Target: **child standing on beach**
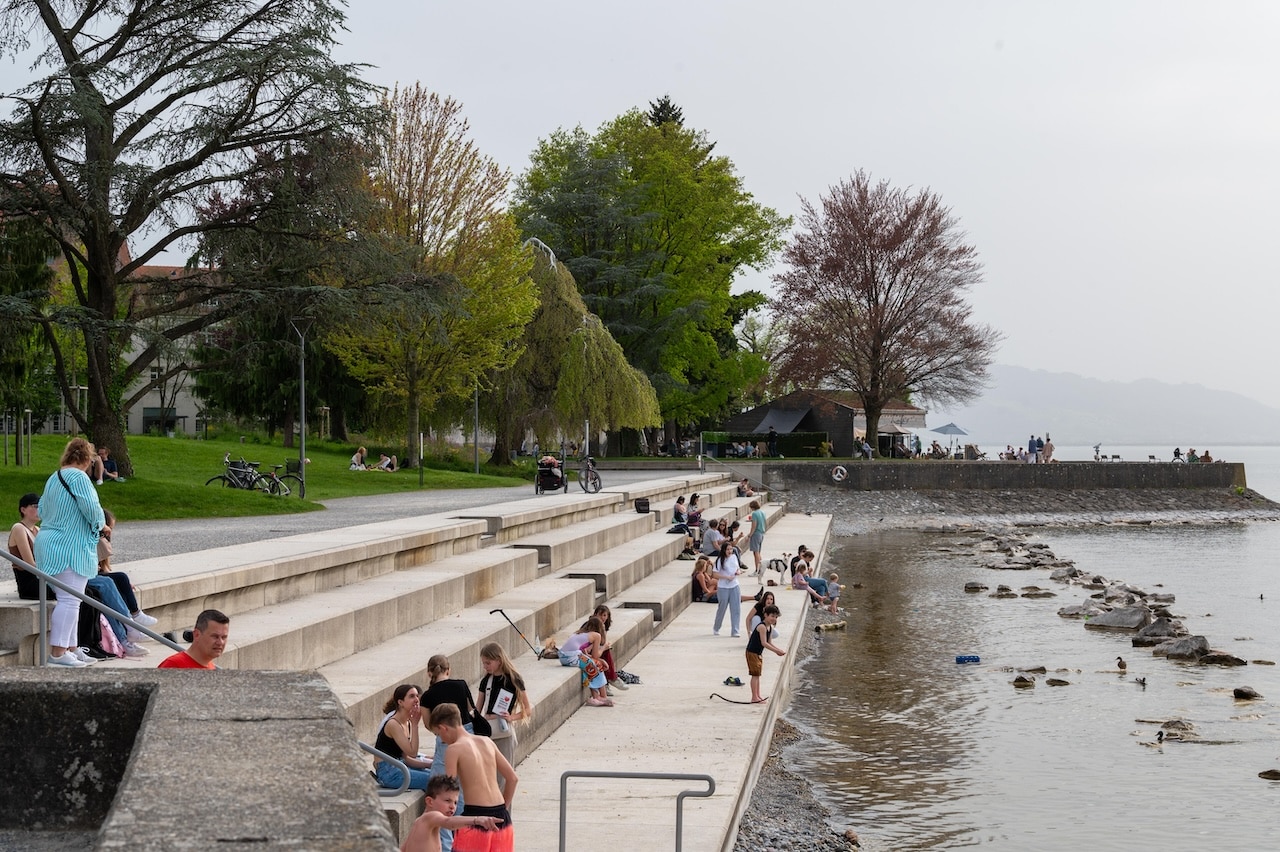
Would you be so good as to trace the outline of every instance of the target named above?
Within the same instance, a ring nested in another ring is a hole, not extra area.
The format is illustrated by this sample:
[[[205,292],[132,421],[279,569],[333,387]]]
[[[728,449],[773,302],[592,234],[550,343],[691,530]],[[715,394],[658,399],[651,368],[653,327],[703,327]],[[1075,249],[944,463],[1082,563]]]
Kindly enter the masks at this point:
[[[778,607],[771,605],[763,608],[763,621],[750,633],[745,654],[750,682],[752,703],[763,703],[766,699],[760,692],[760,682],[763,666],[762,654],[766,648],[781,656],[785,656],[785,651],[772,643],[773,629],[780,614]]]
[[[841,587],[838,581],[838,574],[835,572],[831,572],[828,579],[827,594],[829,601],[828,611],[833,614],[837,614],[839,610],[838,602],[841,592]]]

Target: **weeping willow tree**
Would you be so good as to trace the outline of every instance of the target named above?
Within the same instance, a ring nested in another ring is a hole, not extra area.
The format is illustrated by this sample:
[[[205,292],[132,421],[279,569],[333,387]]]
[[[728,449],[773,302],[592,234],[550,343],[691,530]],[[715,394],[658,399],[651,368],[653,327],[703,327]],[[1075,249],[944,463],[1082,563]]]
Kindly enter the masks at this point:
[[[629,364],[619,344],[596,316],[588,312],[571,273],[542,245],[534,241],[537,249],[531,276],[540,290],[540,305],[524,331],[522,354],[511,368],[493,375],[485,406],[495,439],[491,464],[510,464],[511,450],[518,446],[527,431],[532,430],[543,446],[552,446],[560,435],[576,435],[585,420],[601,430],[655,426],[662,422],[656,391],[644,373]]]

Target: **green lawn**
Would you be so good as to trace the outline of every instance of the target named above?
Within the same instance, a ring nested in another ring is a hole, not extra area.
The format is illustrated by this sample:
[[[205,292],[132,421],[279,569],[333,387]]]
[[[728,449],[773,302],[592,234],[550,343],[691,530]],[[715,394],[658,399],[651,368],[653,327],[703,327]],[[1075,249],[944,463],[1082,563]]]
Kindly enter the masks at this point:
[[[451,488],[526,486],[532,481],[529,464],[510,472],[473,474],[467,470],[427,466],[420,490],[418,470],[404,470],[393,473],[347,470],[354,446],[324,442],[308,442],[307,499],[273,497],[251,491],[204,485],[207,480],[223,472],[223,454],[261,463],[262,471],[297,456],[297,449],[286,450],[279,444],[241,443],[235,438],[211,441],[137,436],[128,437],[135,473],[126,483],[104,483],[99,492],[104,507],[129,520],[146,520],[203,517],[233,517],[314,511],[322,508],[315,501],[341,497]],[[0,467],[0,518],[10,514],[16,521],[18,497],[27,492],[41,493],[49,476],[53,473],[67,440],[65,436],[33,436],[31,466],[14,466],[12,436],[9,447],[9,463]]]

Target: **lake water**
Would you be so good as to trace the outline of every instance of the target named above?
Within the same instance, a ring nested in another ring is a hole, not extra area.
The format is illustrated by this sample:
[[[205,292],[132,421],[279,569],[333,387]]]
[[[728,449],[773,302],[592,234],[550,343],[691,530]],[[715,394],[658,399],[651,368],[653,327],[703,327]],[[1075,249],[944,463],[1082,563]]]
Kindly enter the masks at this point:
[[[1277,666],[1205,667],[1171,662],[1131,646],[1127,634],[1085,630],[1081,621],[1057,617],[1058,608],[1082,600],[1089,591],[1048,581],[1046,570],[992,572],[967,553],[948,552],[963,537],[900,531],[840,539],[831,562],[846,583],[862,583],[845,598],[850,630],[825,634],[820,651],[804,665],[788,717],[812,736],[786,756],[833,810],[835,827],[858,831],[865,850],[938,850],[979,846],[999,850],[1129,849],[1137,842],[1220,850],[1280,849],[1275,811],[1280,785],[1256,777],[1263,770],[1280,768],[1280,672]],[[1280,523],[1199,526],[1041,528],[1033,534],[1082,569],[1177,595],[1174,609],[1192,632],[1206,635],[1212,646],[1248,660],[1280,660],[1280,578],[1275,569],[1280,546]],[[1280,448],[1212,448],[1215,456],[1246,462],[1251,488],[1280,499]],[[966,580],[1053,588],[1057,598],[999,600],[962,591]],[[1149,748],[1161,719],[1190,720],[1206,741]],[[1005,668],[1044,665],[1071,685],[1015,690]],[[1251,685],[1265,696],[1260,702],[1236,702],[1231,689]],[[1123,456],[1144,458],[1156,449],[1106,448]],[[1092,457],[1092,448],[1063,448],[1063,459]],[[979,665],[956,665],[957,654],[980,654]],[[1128,660],[1128,673],[1117,674],[1115,656]]]

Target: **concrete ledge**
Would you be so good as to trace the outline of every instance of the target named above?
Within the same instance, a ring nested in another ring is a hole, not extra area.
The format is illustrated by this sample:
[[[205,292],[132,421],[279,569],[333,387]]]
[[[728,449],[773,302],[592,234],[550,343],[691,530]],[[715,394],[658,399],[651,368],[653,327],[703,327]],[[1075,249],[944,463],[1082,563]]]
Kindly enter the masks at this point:
[[[571,526],[525,536],[510,542],[511,548],[530,548],[536,550],[540,562],[557,571],[579,561],[654,531],[654,518],[652,513],[644,514],[622,512],[577,523]]]
[[[878,460],[872,462],[827,459],[818,461],[765,461],[762,478],[771,488],[792,489],[817,485],[856,490],[1065,489],[1122,488],[1216,488],[1247,487],[1244,463],[1196,464],[1140,461],[1122,462],[1072,462],[1037,464],[995,461]],[[837,484],[830,473],[837,464],[846,470],[846,478]]]
[[[90,811],[99,788],[91,776],[108,768],[77,761],[71,743],[95,743],[93,732],[109,720],[94,717],[75,733],[67,729],[65,711],[80,706],[94,713],[101,710],[96,693],[144,692],[149,696],[123,776],[93,840],[96,849],[151,850],[284,847],[335,850],[395,850],[394,841],[350,726],[331,690],[315,673],[273,672],[109,671],[12,668],[0,673],[6,706],[46,731],[48,747],[40,746],[36,733],[21,736],[8,721],[0,731],[0,743],[8,744],[4,761],[22,778],[19,789],[5,789],[2,800],[11,803],[29,798],[33,777],[67,778],[66,792],[56,796],[64,818]],[[65,692],[57,712],[33,717],[32,705],[14,704],[43,691]]]
[[[591,579],[595,584],[597,593],[609,598],[640,581],[659,568],[675,560],[683,548],[684,536],[662,532],[654,532],[573,564],[564,572],[565,577]]]
[[[616,512],[620,508],[621,496],[604,490],[594,495],[555,492],[526,499],[497,504],[478,510],[469,510],[450,514],[454,518],[482,520],[486,525],[487,534],[494,537],[498,543],[506,543],[522,537],[555,529]]]

